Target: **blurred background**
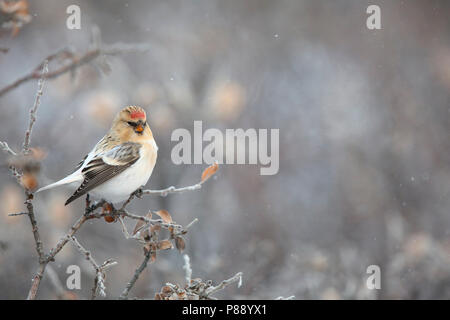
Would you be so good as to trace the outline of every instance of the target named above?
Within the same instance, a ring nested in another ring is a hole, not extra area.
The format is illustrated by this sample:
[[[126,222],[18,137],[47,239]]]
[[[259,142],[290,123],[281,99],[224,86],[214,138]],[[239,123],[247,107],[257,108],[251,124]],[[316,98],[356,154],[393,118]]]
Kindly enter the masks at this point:
[[[171,132],[178,127],[193,131],[193,120],[202,120],[204,128],[280,128],[280,171],[274,176],[260,176],[258,165],[222,165],[217,175],[199,191],[161,197],[153,196],[134,201],[129,210],[141,214],[151,210],[167,209],[176,222],[185,225],[195,218],[199,219],[186,236],[186,253],[190,256],[194,276],[217,283],[240,271],[244,274],[242,287],[230,286],[216,296],[231,299],[268,299],[294,295],[298,299],[450,299],[450,151],[450,1],[302,1],[298,0],[194,1],[29,1],[29,21],[18,30],[3,28],[0,39],[0,54],[0,89],[33,70],[47,56],[66,46],[81,55],[91,47],[91,29],[99,27],[103,43],[147,43],[150,51],[104,58],[110,68],[101,68],[100,59],[46,83],[31,143],[46,153],[38,179],[41,186],[66,176],[107,130],[115,113],[127,104],[145,107],[159,150],[158,161],[147,187],[152,189],[195,184],[206,165],[174,165],[171,160]],[[8,213],[24,211],[24,194],[6,168],[7,154],[0,155],[0,299],[25,299],[38,263],[28,217],[8,217]],[[118,224],[94,219],[82,228],[77,237],[99,262],[111,257],[119,262],[107,272],[107,298],[117,298],[142,260],[142,248],[134,241],[125,239]],[[72,191],[62,188],[38,194],[34,202],[45,249],[49,250],[83,212],[84,202],[81,198],[65,208],[64,203]],[[0,141],[7,141],[13,149],[20,150],[38,83],[32,80],[0,97]],[[167,282],[184,284],[183,257],[177,250],[159,252],[157,260],[144,271],[130,295],[151,298]],[[51,265],[56,275],[64,285],[67,265],[78,264],[82,270],[82,289],[71,292],[79,299],[89,298],[94,275],[90,265],[69,243]],[[66,7],[73,3],[81,7],[81,30],[66,29]],[[382,30],[367,30],[367,8],[371,4],[380,5]],[[366,285],[368,265],[381,267],[381,290],[369,290]],[[41,299],[58,299],[54,285],[46,273],[37,297]],[[50,71],[58,67],[58,62],[51,62]]]

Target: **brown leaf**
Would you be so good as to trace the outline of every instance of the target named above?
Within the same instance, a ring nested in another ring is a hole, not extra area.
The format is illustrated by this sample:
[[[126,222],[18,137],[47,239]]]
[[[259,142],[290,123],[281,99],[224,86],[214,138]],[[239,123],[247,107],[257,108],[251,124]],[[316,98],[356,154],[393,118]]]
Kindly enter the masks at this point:
[[[141,220],[138,220],[132,233],[132,235],[135,235],[140,228],[145,224],[145,221]],[[146,217],[151,219],[151,213],[150,213],[146,215]]]
[[[155,213],[159,216],[160,216],[165,223],[172,223],[172,218],[168,211],[166,210],[160,210],[156,212]]]
[[[158,246],[161,251],[162,250],[172,249],[173,247],[172,242],[169,240],[163,240],[158,243]]]
[[[0,3],[0,16],[4,22],[9,22],[10,26],[8,27],[12,29],[12,36],[14,37],[19,31],[22,26],[30,22],[32,17],[29,13],[27,0],[10,1],[6,1],[2,0]]]
[[[156,260],[156,251],[154,251],[151,255],[151,262],[157,261]]]
[[[33,148],[30,148],[31,155],[35,160],[40,161],[46,158],[47,154],[43,149],[35,147],[31,147]]]
[[[162,300],[162,298],[160,294],[158,293],[156,293],[155,296],[155,298],[153,299],[158,300]]]
[[[107,215],[108,216],[104,216],[104,220],[108,223],[110,223],[115,222],[115,218],[113,216]]]
[[[169,294],[173,292],[173,289],[169,286],[163,286],[161,290],[161,292],[165,294]]]
[[[143,220],[138,220],[133,230],[132,235],[134,236],[137,232],[145,223]]]
[[[156,232],[161,230],[161,226],[159,225],[155,225],[150,227],[150,232]]]
[[[185,242],[183,238],[184,237],[178,236],[175,240],[176,247],[181,253],[185,248]]]
[[[216,160],[213,165],[210,166],[204,170],[201,177],[201,181],[202,183],[206,181],[212,176],[216,173],[219,167],[218,163]]]
[[[26,189],[30,191],[35,190],[38,185],[38,183],[36,177],[35,178],[34,174],[28,173],[26,173],[22,175],[20,179],[22,186]]]

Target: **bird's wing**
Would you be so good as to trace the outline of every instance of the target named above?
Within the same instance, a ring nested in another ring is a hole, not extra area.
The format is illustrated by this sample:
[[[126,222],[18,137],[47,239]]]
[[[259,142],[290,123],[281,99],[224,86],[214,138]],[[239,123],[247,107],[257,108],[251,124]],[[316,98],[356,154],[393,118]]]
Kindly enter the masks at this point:
[[[140,158],[140,144],[131,142],[126,142],[94,157],[87,163],[81,171],[84,177],[84,180],[80,186],[70,198],[66,201],[65,205],[66,205],[98,186],[116,176],[135,163]]]

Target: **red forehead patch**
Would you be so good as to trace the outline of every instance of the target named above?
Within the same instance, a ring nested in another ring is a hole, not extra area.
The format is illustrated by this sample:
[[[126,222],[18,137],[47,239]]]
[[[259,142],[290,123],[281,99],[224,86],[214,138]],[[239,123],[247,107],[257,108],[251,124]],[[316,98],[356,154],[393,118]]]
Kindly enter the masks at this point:
[[[130,115],[132,119],[145,118],[145,113],[142,111],[132,111]]]

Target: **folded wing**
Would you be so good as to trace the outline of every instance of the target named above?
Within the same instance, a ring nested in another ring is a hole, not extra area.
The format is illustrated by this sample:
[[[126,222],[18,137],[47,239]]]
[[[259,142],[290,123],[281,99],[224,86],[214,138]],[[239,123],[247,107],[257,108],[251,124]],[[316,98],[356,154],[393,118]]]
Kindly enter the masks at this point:
[[[65,205],[67,205],[76,199],[87,193],[91,190],[116,176],[134,164],[140,157],[139,152],[141,145],[137,143],[127,142],[117,146],[110,150],[100,154],[87,163],[85,167],[81,170],[84,177],[84,180],[80,186],[70,198],[66,201]]]

